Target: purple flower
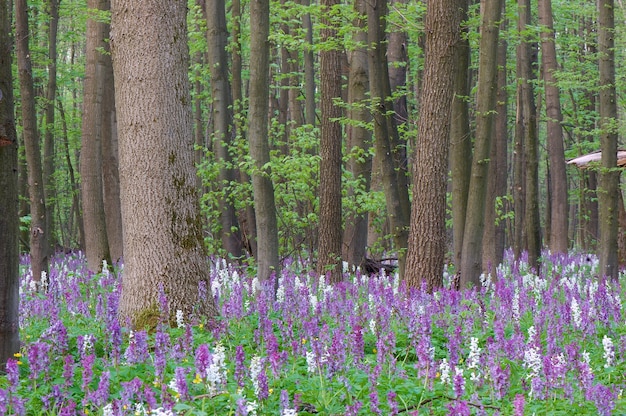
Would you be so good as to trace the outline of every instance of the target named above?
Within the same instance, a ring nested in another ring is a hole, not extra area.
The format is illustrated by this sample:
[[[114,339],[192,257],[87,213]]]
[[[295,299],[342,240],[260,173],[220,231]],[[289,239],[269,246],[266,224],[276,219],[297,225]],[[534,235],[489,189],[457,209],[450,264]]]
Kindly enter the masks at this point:
[[[82,378],[82,387],[83,391],[87,391],[91,382],[93,378],[93,366],[95,359],[95,355],[90,354],[81,361],[81,365],[83,369]]]
[[[459,367],[455,367],[455,373],[453,379],[453,381],[454,391],[457,398],[461,398],[463,395],[465,391],[465,379],[463,375],[463,369]]]
[[[107,402],[109,398],[110,372],[106,371],[101,374],[101,376],[97,390],[88,394],[87,399],[92,402],[95,406],[100,408],[104,406]]]
[[[51,348],[49,344],[42,342],[35,342],[28,348],[27,352],[27,356],[30,367],[30,379],[35,380],[39,377],[40,373],[47,371],[49,366],[49,356],[48,354]]]
[[[208,345],[202,344],[197,347],[195,354],[195,361],[196,371],[204,377],[206,373],[207,368],[211,365],[212,361],[212,357]]]
[[[72,385],[73,381],[74,371],[74,361],[73,356],[69,354],[65,356],[63,369],[64,387],[67,388]]]
[[[167,355],[170,344],[170,337],[168,333],[162,330],[160,325],[155,336],[154,361],[155,376],[161,381],[166,367],[167,361]]]
[[[471,414],[470,408],[467,402],[462,400],[458,400],[450,403],[447,405],[449,412],[449,416],[470,416]]]
[[[597,385],[593,387],[592,400],[596,406],[598,411],[598,414],[602,416],[610,416],[615,406],[615,395],[610,388],[601,384],[597,384]]]
[[[370,409],[371,413],[375,414],[380,415],[382,414],[381,410],[379,407],[379,399],[377,391],[373,391],[369,396],[370,400]]]
[[[16,392],[19,385],[19,370],[17,360],[9,358],[6,364],[6,372],[7,380],[9,383],[9,389],[12,393]]]
[[[363,405],[360,401],[357,401],[351,405],[347,405],[346,407],[344,416],[357,416],[359,412]]]
[[[247,416],[249,412],[248,412],[246,400],[243,398],[239,398],[236,403],[236,416]]]
[[[237,381],[237,385],[241,388],[245,387],[245,380],[247,369],[245,363],[245,353],[242,345],[237,345],[236,349],[235,362],[235,369],[234,373],[236,381]]]
[[[187,368],[177,367],[175,370],[175,384],[176,390],[180,395],[180,399],[184,400],[188,400],[190,399],[186,377],[188,370]]]
[[[143,331],[131,332],[128,346],[124,355],[125,359],[129,364],[133,364],[145,362],[149,356],[147,340],[148,336],[146,330],[141,330]]]
[[[399,413],[399,409],[397,401],[397,396],[395,392],[393,391],[389,391],[387,395],[387,400],[390,410],[389,414],[392,415],[396,415]]]

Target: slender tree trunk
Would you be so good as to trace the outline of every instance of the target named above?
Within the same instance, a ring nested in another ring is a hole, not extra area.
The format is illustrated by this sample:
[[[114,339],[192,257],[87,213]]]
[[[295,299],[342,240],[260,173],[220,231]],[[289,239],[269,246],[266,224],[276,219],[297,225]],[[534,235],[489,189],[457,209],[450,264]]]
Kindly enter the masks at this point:
[[[279,269],[278,246],[278,233],[273,183],[271,179],[268,131],[269,81],[269,0],[251,0],[250,7],[250,14],[255,17],[255,30],[251,32],[250,47],[250,71],[248,125],[248,135],[251,157],[254,162],[254,170],[252,174],[254,197],[258,253],[257,260],[259,280],[267,280]]]
[[[28,11],[26,0],[15,0],[16,18],[16,35],[17,57],[20,85],[23,134],[26,156],[31,214],[30,247],[32,276],[35,282],[39,282],[43,272],[48,272],[48,238],[46,232],[47,228],[42,165],[36,117],[35,96],[33,82],[31,58],[29,44]]]
[[[452,103],[452,107],[450,135],[450,167],[452,183],[452,210],[454,263],[458,272],[461,265],[461,260],[469,184],[469,180],[471,173],[472,149],[472,142],[470,126],[468,98],[470,93],[469,73],[470,55],[470,48],[468,36],[462,35],[458,40],[455,77],[454,84],[454,97]],[[465,21],[467,17],[468,1],[460,1],[462,14],[461,21]],[[467,35],[467,26],[462,31]]]
[[[56,79],[57,77],[57,33],[59,17],[59,0],[47,0],[47,11],[49,15],[48,32],[48,79],[46,91],[45,116],[46,124],[44,131],[44,151],[43,168],[44,190],[44,197],[47,202],[46,207],[47,229],[49,249],[52,253],[55,245],[54,226],[54,208],[55,178],[54,174],[55,170],[55,136],[54,132],[55,124],[55,108],[57,85]]]
[[[404,276],[408,239],[410,214],[408,190],[405,163],[400,161],[398,155],[398,135],[388,110],[392,104],[388,70],[387,66],[385,40],[386,26],[385,21],[387,14],[386,0],[377,0],[367,3],[369,57],[368,64],[369,68],[370,92],[373,102],[372,106],[376,152],[380,158],[381,178],[385,195],[387,212],[395,247],[398,257],[400,275]]]
[[[342,227],[341,174],[342,166],[342,129],[339,119],[342,115],[342,111],[335,101],[341,98],[341,52],[335,47],[325,47],[320,54],[320,82],[321,98],[320,102],[321,118],[320,149],[320,189],[319,239],[317,272],[322,275],[329,273],[331,282],[335,283],[340,281],[342,276],[341,257]],[[336,0],[322,0],[322,22],[325,28],[321,30],[321,42],[328,45],[336,41],[337,30],[329,16],[332,7],[340,3]]]
[[[364,127],[371,119],[368,111],[363,106],[367,96],[369,81],[368,74],[367,51],[364,47],[358,47],[348,53],[349,66],[350,70],[348,78],[348,104],[349,108],[347,118],[354,121],[346,126],[347,149],[350,155],[347,164],[347,169],[358,183],[357,187],[349,189],[349,197],[353,199],[353,203],[358,207],[357,196],[362,192],[369,192],[371,179],[372,161],[370,154],[371,140],[372,136],[370,131]],[[368,213],[355,208],[347,215],[343,241],[343,257],[348,264],[357,266],[364,260],[366,252]],[[365,0],[355,0],[354,5],[355,11],[360,14],[354,20],[354,28],[353,41],[357,44],[365,45],[367,41],[367,25],[365,16]]]
[[[600,142],[602,155],[598,181],[599,231],[599,243],[600,273],[608,278],[618,280],[618,258],[617,254],[618,230],[618,196],[619,172],[617,168],[617,143],[618,139],[617,124],[617,110],[615,78],[615,43],[614,0],[598,0],[598,42],[600,86],[599,90]]]
[[[11,35],[10,1],[2,0],[0,4],[0,237],[0,295],[0,372],[4,372],[6,361],[19,351],[20,346],[19,335],[19,232],[18,203],[19,196],[18,189],[18,154],[17,137],[14,116],[13,86],[12,82],[11,53],[13,41]]]
[[[103,104],[105,66],[102,48],[106,47],[105,40],[108,36],[108,26],[92,17],[87,19],[87,39],[82,126],[82,134],[80,162],[83,213],[85,232],[85,244],[87,261],[89,269],[96,272],[101,270],[103,259],[111,265],[111,259],[107,234],[104,204],[102,172],[102,145],[104,124],[103,115],[104,111]],[[87,6],[94,10],[109,10],[110,6],[109,0],[89,0]]]
[[[303,28],[305,31],[306,46],[304,51],[305,95],[305,123],[313,127],[316,123],[316,101],[315,94],[316,90],[315,75],[315,69],[313,45],[313,27],[310,13],[305,13],[302,18],[303,20]],[[310,0],[301,0],[304,6],[310,6]]]
[[[229,82],[227,46],[228,38],[226,19],[225,4],[223,0],[207,0],[207,28],[208,62],[211,73],[212,103],[212,114],[214,130],[213,141],[213,147],[217,160],[220,165],[219,174],[220,187],[225,190],[223,199],[220,201],[222,233],[222,243],[228,254],[234,258],[242,258],[242,240],[234,206],[228,188],[235,179],[235,174],[229,149],[233,136],[233,121],[231,92]]]
[[[541,35],[542,61],[546,105],[547,125],[547,143],[550,166],[550,205],[551,223],[549,246],[552,253],[566,253],[568,249],[568,189],[565,163],[560,96],[559,88],[556,84],[555,72],[557,68],[555,37],[553,26],[552,0],[539,0],[539,20],[543,28]]]
[[[502,0],[485,0],[481,28],[481,32],[476,113],[476,136],[473,155],[466,217],[463,241],[460,274],[460,287],[477,286],[481,283],[479,279],[482,270],[482,248],[484,228],[484,217],[487,189],[487,177],[495,117],[497,90],[497,49],[499,37],[499,27],[502,10]]]
[[[444,283],[442,276],[446,246],[445,213],[451,106],[454,95],[454,77],[456,66],[456,51],[460,35],[461,5],[459,0],[429,0],[425,24],[426,39],[424,72],[421,96],[418,144],[416,148],[411,223],[405,277],[408,286],[420,288],[424,283],[430,292]]]
[[[211,317],[219,314],[209,289],[211,285],[206,250],[203,239],[201,217],[194,164],[192,115],[188,76],[189,54],[187,47],[186,0],[144,0],[139,8],[133,0],[114,0],[111,5],[112,13],[111,47],[114,69],[119,138],[122,213],[124,236],[124,276],[119,311],[121,320],[139,328],[156,323],[158,319],[172,320],[179,309],[187,316],[193,312]],[[167,296],[167,306],[160,299],[161,290]]]
[[[507,81],[506,60],[507,40],[501,39],[498,44],[497,61],[498,59],[496,116],[491,146],[487,196],[485,211],[485,228],[483,240],[483,270],[487,273],[491,273],[492,278],[496,278],[495,268],[502,262],[505,248],[505,221],[499,217],[496,208],[496,201],[507,194],[507,185],[508,167],[507,158],[508,136],[507,123],[508,119],[507,108]],[[501,31],[506,30],[506,22],[501,22]],[[498,209],[505,210],[506,208],[503,203]]]

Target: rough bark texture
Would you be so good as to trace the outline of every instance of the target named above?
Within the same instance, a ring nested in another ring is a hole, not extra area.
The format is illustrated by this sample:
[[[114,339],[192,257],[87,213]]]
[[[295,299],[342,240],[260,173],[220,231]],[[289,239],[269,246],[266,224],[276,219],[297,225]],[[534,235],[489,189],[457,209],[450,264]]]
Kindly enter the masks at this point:
[[[10,16],[10,1],[0,0],[0,144],[0,191],[0,248],[0,372],[4,371],[6,360],[19,350],[19,230],[18,207],[18,151],[14,111],[11,59],[12,41],[10,35],[11,31]]]
[[[269,168],[270,158],[268,134],[269,86],[269,60],[270,50],[268,38],[269,34],[269,0],[251,0],[250,5],[250,14],[255,17],[255,30],[251,33],[250,46],[250,71],[248,125],[248,135],[251,158],[254,162],[254,170],[252,174],[252,179],[254,198],[258,254],[257,258],[258,276],[260,280],[266,280],[279,269],[278,246],[278,234],[274,190]]]
[[[482,242],[484,230],[484,217],[491,146],[495,117],[497,90],[496,78],[497,74],[497,48],[499,36],[499,27],[502,8],[501,0],[486,0],[483,7],[479,59],[479,67],[476,112],[476,134],[472,164],[468,198],[466,219],[463,240],[460,274],[460,287],[477,286],[480,282],[479,278],[482,272]]]
[[[187,2],[183,0],[144,0],[140,4],[132,0],[113,0],[112,5],[112,25],[111,40],[114,67],[119,139],[122,215],[124,234],[124,272],[119,311],[122,321],[137,327],[153,324],[159,316],[169,320],[180,310],[187,315],[194,311],[202,315],[215,316],[218,312],[211,294],[208,262],[202,234],[202,222],[196,185],[196,174],[193,162],[193,138],[191,102],[187,72],[189,61],[186,18]],[[159,294],[161,288],[167,297],[167,310],[160,309]]]
[[[342,115],[342,111],[335,101],[341,98],[341,52],[334,47],[327,47],[320,52],[320,83],[321,97],[320,101],[321,119],[320,146],[320,178],[319,239],[317,273],[322,274],[330,273],[330,282],[337,282],[341,280],[342,205],[341,183],[342,171],[342,129],[339,119]],[[338,0],[322,0],[322,22],[325,27],[321,31],[321,42],[334,42],[338,32],[328,14],[334,5],[339,4]]]
[[[101,269],[103,260],[111,263],[105,216],[102,173],[103,162],[102,147],[104,124],[104,109],[103,102],[105,69],[104,56],[100,49],[107,47],[104,41],[108,34],[108,25],[99,21],[94,16],[87,21],[86,65],[85,69],[80,169],[82,188],[81,192],[85,233],[85,246],[88,268],[96,272]],[[109,0],[88,0],[87,7],[94,10],[107,10],[111,7]]]
[[[398,256],[399,270],[400,276],[404,275],[408,242],[410,214],[408,188],[406,172],[406,160],[400,160],[399,149],[399,141],[396,127],[389,111],[392,107],[388,68],[387,64],[385,39],[386,27],[385,21],[387,13],[386,0],[377,0],[367,3],[368,33],[368,42],[370,46],[368,56],[368,62],[370,81],[370,95],[373,101],[372,107],[376,153],[380,160],[381,176],[386,202],[387,213],[396,252]]]
[[[614,0],[599,0],[597,4],[599,13],[598,30],[599,73],[600,77],[599,88],[600,143],[602,152],[601,165],[598,177],[599,241],[600,273],[608,278],[618,279],[618,258],[617,254],[618,244],[618,196],[619,172],[617,168],[617,143],[618,139],[617,124],[617,109],[615,79]]]
[[[308,125],[315,126],[316,122],[316,104],[315,93],[316,89],[315,78],[315,66],[313,46],[313,28],[311,16],[309,13],[305,13],[302,18],[303,20],[303,28],[306,32],[305,37],[307,46],[304,51],[305,94],[305,123]],[[305,6],[310,6],[310,0],[302,0],[302,4]]]
[[[469,40],[466,35],[458,38],[458,45],[456,51],[456,60],[457,64],[454,83],[454,97],[452,103],[450,138],[450,167],[452,183],[452,210],[453,232],[453,261],[458,271],[460,267],[469,187],[469,180],[471,173],[472,149],[472,142],[470,126],[468,97],[470,92],[469,74],[470,52]],[[467,18],[468,0],[461,1],[462,22]],[[467,28],[463,28],[464,32],[467,32]]]
[[[208,63],[210,70],[212,97],[213,148],[219,164],[219,186],[225,190],[224,196],[220,201],[222,246],[232,258],[241,258],[243,252],[241,234],[232,197],[228,189],[231,183],[235,181],[235,174],[229,149],[233,134],[233,120],[231,91],[229,81],[227,48],[228,44],[228,35],[226,21],[225,2],[221,0],[207,0],[206,5],[207,29]]]
[[[370,188],[372,161],[370,152],[372,133],[363,126],[372,119],[363,104],[367,96],[369,82],[368,75],[367,52],[365,47],[358,47],[348,53],[349,65],[350,70],[348,78],[348,119],[356,121],[346,126],[347,149],[351,156],[347,162],[347,169],[358,182],[358,187],[349,190],[349,198],[354,198],[356,204],[357,196],[362,192],[368,192]],[[358,266],[366,256],[368,214],[358,209],[347,214],[344,233],[342,253],[344,260],[353,266]],[[353,37],[353,41],[358,44],[365,44],[367,40],[366,21],[363,17],[357,17],[354,22],[355,30]],[[355,10],[363,16],[365,9],[365,0],[356,0],[354,4]]]
[[[16,0],[15,4],[16,16],[16,35],[17,57],[20,87],[23,134],[27,165],[31,220],[30,239],[31,266],[33,280],[40,282],[42,272],[48,272],[48,245],[44,191],[42,176],[42,165],[36,116],[35,97],[33,82],[31,58],[29,46],[28,12],[26,0]]]
[[[556,84],[555,71],[557,71],[557,64],[551,0],[538,0],[539,22],[543,26],[541,34],[542,63],[544,83],[547,123],[547,144],[550,168],[550,222],[549,247],[552,253],[566,253],[568,249],[568,189],[565,163],[560,96],[559,88]]]
[[[446,246],[445,215],[451,105],[454,92],[454,76],[456,64],[456,49],[459,40],[461,16],[459,0],[431,0],[428,4],[425,25],[426,40],[425,59],[421,98],[417,148],[416,148],[411,223],[405,275],[405,279],[409,287],[421,287],[424,283],[430,291],[442,285],[442,276]]]

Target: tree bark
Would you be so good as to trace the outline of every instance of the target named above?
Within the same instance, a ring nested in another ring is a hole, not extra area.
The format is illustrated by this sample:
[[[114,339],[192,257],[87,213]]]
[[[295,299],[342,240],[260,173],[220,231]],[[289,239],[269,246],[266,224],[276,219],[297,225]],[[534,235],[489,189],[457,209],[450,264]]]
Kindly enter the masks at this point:
[[[235,259],[241,258],[243,253],[241,234],[232,197],[229,191],[230,184],[235,181],[235,171],[232,165],[232,159],[229,148],[233,138],[233,120],[231,91],[229,83],[227,46],[228,40],[226,21],[225,1],[221,0],[206,0],[208,60],[211,75],[212,103],[213,139],[213,147],[219,166],[219,186],[223,191],[223,195],[220,201],[222,244],[228,255]]]
[[[617,123],[617,110],[615,78],[615,43],[614,0],[598,0],[598,41],[599,63],[599,112],[600,142],[602,155],[598,180],[599,234],[599,244],[600,274],[616,281],[618,277],[618,257],[617,253],[618,241],[618,197],[619,171],[617,167],[617,144],[618,140]]]
[[[359,208],[359,196],[362,192],[369,193],[372,167],[372,158],[370,154],[372,133],[364,126],[372,120],[364,104],[367,96],[369,81],[367,54],[365,47],[358,47],[348,52],[349,66],[350,70],[348,78],[348,111],[347,118],[352,121],[346,127],[347,148],[350,156],[347,162],[347,169],[352,175],[357,184],[348,191],[348,197],[353,199],[355,207],[346,217],[343,239],[343,258],[349,265],[358,266],[362,262],[366,255],[368,219],[368,213]],[[366,19],[362,17],[365,13],[365,0],[355,0],[354,5],[355,11],[360,14],[354,20],[355,31],[352,38],[356,45],[367,43],[367,26]]]
[[[460,283],[461,287],[477,286],[481,283],[479,279],[482,272],[482,259],[484,224],[484,217],[487,188],[487,178],[496,107],[497,87],[496,79],[497,75],[497,48],[499,37],[499,27],[502,10],[502,0],[485,0],[481,28],[481,32],[476,113],[476,135],[472,163],[467,208],[467,213],[463,238],[460,274]]]
[[[411,222],[405,277],[408,287],[420,288],[424,283],[430,292],[443,284],[443,270],[446,244],[445,216],[451,105],[454,95],[454,79],[461,18],[461,3],[457,0],[429,0],[425,24],[426,39],[424,71],[421,98],[417,148],[416,147]]]
[[[258,276],[260,280],[268,280],[271,275],[279,270],[278,243],[278,232],[273,183],[271,179],[270,158],[268,134],[269,86],[269,0],[252,0],[250,4],[250,14],[255,17],[255,30],[251,32],[250,47],[250,71],[248,125],[248,136],[250,148],[250,155],[254,163],[252,178],[255,212],[258,254],[257,258]]]
[[[0,372],[4,371],[6,361],[19,351],[20,344],[19,337],[19,255],[18,180],[18,155],[17,136],[14,115],[14,105],[11,62],[13,41],[11,37],[10,1],[1,0],[0,5],[0,236],[0,304]]]
[[[17,56],[20,87],[23,133],[26,157],[28,175],[29,195],[31,211],[30,246],[32,276],[35,281],[39,283],[43,272],[48,272],[48,238],[46,233],[47,227],[42,165],[36,116],[35,97],[33,82],[31,58],[29,43],[28,8],[25,0],[16,0],[15,5],[16,17],[16,36]]]
[[[372,99],[372,107],[376,152],[380,160],[381,178],[385,195],[387,212],[394,244],[398,257],[399,270],[400,276],[404,275],[408,242],[410,214],[408,188],[405,166],[405,161],[401,161],[398,153],[399,143],[397,131],[393,120],[388,111],[392,105],[385,41],[387,11],[386,0],[376,0],[367,3],[368,33],[369,54],[368,58],[370,86],[370,95]]]
[[[557,63],[554,31],[553,27],[552,0],[539,0],[539,21],[542,26],[541,37],[542,60],[547,120],[547,142],[550,170],[550,233],[549,248],[552,253],[566,253],[568,249],[568,190],[564,150],[560,96],[559,88],[554,74],[557,70]]]
[[[320,146],[320,182],[319,193],[320,197],[319,220],[319,239],[317,272],[322,275],[329,273],[331,282],[336,283],[342,279],[341,253],[342,231],[342,192],[341,187],[342,171],[342,129],[339,119],[342,115],[342,111],[335,101],[341,99],[341,54],[336,46],[326,46],[320,53],[320,83],[321,97],[320,101],[321,119]],[[340,2],[336,0],[321,0],[323,28],[320,33],[322,44],[330,44],[336,41],[337,30],[330,16],[331,9]]]
[[[138,328],[153,324],[160,318],[171,322],[178,309],[187,315],[193,312],[211,317],[218,314],[210,288],[209,268],[202,233],[202,225],[194,164],[192,117],[188,75],[189,55],[187,47],[186,0],[145,0],[139,6],[134,0],[113,0],[111,42],[114,69],[119,138],[122,215],[124,235],[124,276],[119,309],[120,320]],[[167,297],[167,310],[162,309],[159,297],[161,289]]]
[[[100,271],[104,260],[111,265],[111,258],[108,241],[104,205],[102,171],[103,167],[102,154],[103,131],[104,127],[103,107],[105,59],[102,49],[106,47],[105,39],[108,35],[108,25],[97,20],[95,15],[87,19],[87,37],[82,126],[82,133],[80,163],[80,169],[82,188],[81,192],[85,233],[85,245],[87,261],[89,269],[95,272]],[[89,0],[87,4],[88,8],[94,10],[109,10],[110,6],[109,0]]]
[[[315,94],[316,90],[315,75],[315,66],[313,46],[313,27],[310,13],[305,13],[302,18],[303,20],[303,28],[305,31],[306,46],[304,52],[305,96],[305,123],[313,128],[316,123],[316,101]],[[301,0],[304,6],[310,6],[310,0]]]

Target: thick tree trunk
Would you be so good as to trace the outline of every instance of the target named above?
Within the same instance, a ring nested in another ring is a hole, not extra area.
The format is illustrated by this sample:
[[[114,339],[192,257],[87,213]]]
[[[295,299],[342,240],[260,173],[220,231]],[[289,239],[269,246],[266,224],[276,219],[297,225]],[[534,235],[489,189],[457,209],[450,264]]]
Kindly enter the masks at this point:
[[[252,175],[254,198],[258,254],[257,258],[258,276],[260,280],[268,280],[279,268],[278,245],[278,233],[274,189],[269,168],[270,154],[268,134],[269,78],[269,0],[252,0],[250,4],[250,14],[255,17],[255,30],[251,33],[250,46],[250,71],[248,125],[248,135],[251,157],[254,162],[254,170]]]
[[[232,159],[229,149],[233,135],[233,121],[231,92],[229,82],[227,46],[228,48],[228,35],[226,21],[225,2],[221,0],[206,0],[208,62],[211,74],[213,135],[213,147],[219,166],[219,185],[222,189],[226,189],[224,196],[220,201],[222,246],[233,259],[241,258],[243,252],[242,247],[241,231],[237,219],[232,197],[228,191],[230,184],[235,181],[235,172],[232,166]]]
[[[410,233],[405,274],[405,279],[409,287],[420,288],[424,283],[429,291],[443,285],[443,270],[446,244],[445,216],[451,105],[454,95],[454,77],[457,57],[456,50],[460,35],[461,9],[459,0],[429,0],[425,24],[426,39],[424,73],[421,95],[420,114],[414,173],[413,198]]]
[[[348,119],[354,121],[346,126],[347,148],[350,156],[347,162],[347,169],[358,183],[355,188],[350,188],[348,197],[353,199],[353,203],[358,207],[358,195],[362,192],[369,192],[370,186],[372,166],[372,159],[370,155],[371,140],[372,136],[370,131],[363,126],[371,120],[368,110],[363,105],[367,97],[369,81],[368,76],[367,52],[365,47],[358,47],[348,53],[349,66],[350,70],[348,78]],[[358,266],[366,256],[368,213],[357,208],[347,215],[343,240],[343,259],[351,265]],[[365,2],[361,0],[355,0],[354,7],[359,14],[354,20],[355,31],[352,38],[355,44],[365,44],[367,40],[367,29],[366,20],[362,17],[365,13]]]
[[[339,119],[342,115],[342,111],[335,101],[341,98],[342,87],[341,82],[341,52],[335,48],[326,46],[320,54],[320,82],[321,98],[320,102],[321,118],[320,149],[320,189],[319,239],[317,273],[324,275],[329,273],[331,282],[335,283],[340,281],[342,276],[341,257],[342,227],[342,196],[341,192],[342,164],[342,129]],[[321,42],[331,43],[335,41],[337,36],[337,31],[328,15],[332,7],[340,3],[336,0],[322,0],[322,23],[326,26],[321,31]]]
[[[103,259],[111,265],[111,258],[108,241],[104,205],[102,171],[103,163],[102,149],[104,116],[103,97],[104,93],[105,57],[101,50],[106,47],[105,40],[108,36],[108,25],[98,21],[94,17],[87,20],[87,38],[82,127],[82,134],[80,162],[83,214],[85,233],[85,245],[87,261],[89,269],[96,272],[101,270]],[[88,0],[88,8],[96,10],[109,10],[110,6],[109,0]]]
[[[43,272],[48,272],[48,238],[46,233],[47,227],[42,165],[36,117],[35,96],[33,82],[31,58],[29,44],[28,11],[26,0],[16,0],[15,4],[16,16],[16,35],[17,57],[20,86],[22,118],[23,133],[28,174],[29,195],[31,211],[30,245],[32,277],[36,282],[40,281]]]
[[[541,35],[542,63],[544,82],[547,122],[547,143],[550,167],[550,235],[549,247],[552,253],[566,253],[568,249],[568,189],[565,163],[560,96],[559,88],[556,84],[555,72],[557,68],[556,52],[551,0],[539,0],[539,21],[543,28]]]
[[[600,77],[599,90],[600,142],[602,155],[598,181],[599,231],[599,244],[600,274],[617,281],[618,275],[618,257],[617,253],[618,239],[618,196],[619,172],[617,168],[617,148],[618,134],[616,125],[618,120],[617,115],[614,38],[615,34],[614,9],[614,0],[599,0],[597,4],[599,13],[598,28],[599,73]]]
[[[11,59],[12,55],[11,51],[12,47],[10,13],[9,1],[1,0],[0,5],[0,237],[0,295],[0,372],[4,371],[6,361],[19,351],[19,255],[18,180],[18,150],[14,111]]]
[[[502,0],[485,0],[481,28],[481,33],[476,114],[476,136],[473,155],[466,218],[463,239],[460,274],[460,283],[461,287],[477,286],[481,283],[479,279],[482,272],[482,248],[484,228],[484,217],[487,189],[487,179],[496,108],[497,86],[496,80],[497,74],[497,49],[499,37],[499,27],[502,10]]]
[[[203,241],[201,217],[194,164],[192,114],[187,71],[189,63],[186,20],[187,2],[183,0],[144,0],[140,7],[132,0],[113,0],[112,5],[112,28],[111,32],[119,138],[122,215],[124,234],[124,276],[119,311],[122,322],[130,322],[135,328],[153,324],[160,318],[171,320],[179,309],[188,315],[193,311],[211,317],[219,314],[212,295],[206,249]],[[162,310],[159,295],[161,289],[167,297],[167,310]]]

